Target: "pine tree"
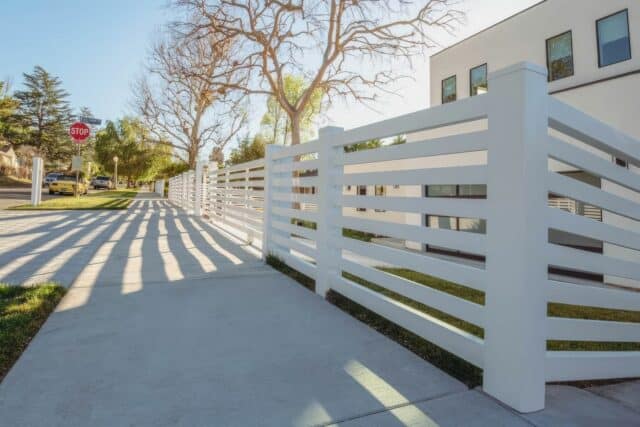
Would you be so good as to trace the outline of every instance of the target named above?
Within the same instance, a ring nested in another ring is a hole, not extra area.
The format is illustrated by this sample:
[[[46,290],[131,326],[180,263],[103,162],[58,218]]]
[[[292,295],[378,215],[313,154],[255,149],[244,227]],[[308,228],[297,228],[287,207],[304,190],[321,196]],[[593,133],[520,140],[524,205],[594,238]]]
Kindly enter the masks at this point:
[[[57,77],[52,75],[40,66],[36,66],[31,74],[23,73],[25,90],[15,92],[15,97],[19,102],[17,116],[22,126],[25,130],[20,142],[34,147],[40,155],[48,161],[69,161],[74,149],[73,144],[67,134],[67,130],[71,120],[71,109],[67,100],[69,95],[62,87],[62,81]]]

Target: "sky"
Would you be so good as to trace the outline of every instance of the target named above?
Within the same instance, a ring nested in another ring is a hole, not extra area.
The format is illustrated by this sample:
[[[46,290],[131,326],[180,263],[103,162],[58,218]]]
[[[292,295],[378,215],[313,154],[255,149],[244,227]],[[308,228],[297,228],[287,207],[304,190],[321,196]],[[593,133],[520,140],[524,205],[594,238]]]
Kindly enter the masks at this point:
[[[0,24],[0,39],[3,45],[0,57],[0,80],[11,79],[13,90],[21,88],[22,73],[31,71],[38,64],[62,79],[64,87],[71,95],[70,100],[73,107],[88,106],[97,118],[111,121],[130,112],[131,84],[143,71],[142,64],[149,51],[150,45],[174,12],[167,6],[169,0],[3,0]],[[329,124],[351,128],[422,109],[428,107],[428,55],[414,62],[413,81],[407,81],[399,90],[397,96],[383,96],[374,111],[364,105],[336,103],[322,122]],[[454,36],[440,41],[443,48],[540,1],[536,0],[460,0],[462,9],[467,12],[467,22]],[[254,129],[263,111],[262,102],[252,102],[251,115]]]

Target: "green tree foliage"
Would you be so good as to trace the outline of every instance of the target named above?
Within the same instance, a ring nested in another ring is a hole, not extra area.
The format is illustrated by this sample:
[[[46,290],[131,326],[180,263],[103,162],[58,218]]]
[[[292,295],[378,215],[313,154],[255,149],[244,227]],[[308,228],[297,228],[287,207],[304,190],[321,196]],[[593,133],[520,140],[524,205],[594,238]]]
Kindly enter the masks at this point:
[[[156,144],[151,138],[147,129],[136,119],[126,117],[115,122],[108,121],[104,129],[97,133],[95,144],[95,159],[107,173],[113,173],[115,167],[114,156],[118,156],[118,176],[126,177],[128,182],[143,181],[150,181],[171,165],[172,151],[171,147],[166,144]]]
[[[382,146],[382,141],[379,139],[373,139],[368,141],[347,146],[344,147],[344,151],[348,153],[358,151],[371,149],[378,148]]]
[[[265,147],[269,143],[262,135],[258,134],[252,138],[247,135],[246,137],[239,141],[238,146],[231,151],[229,158],[226,163],[228,165],[234,165],[264,158],[265,154]]]
[[[19,104],[17,99],[9,94],[9,87],[8,83],[0,81],[0,136],[13,141],[19,133],[19,127],[16,126],[15,119],[15,114]]]
[[[272,143],[284,145],[290,144],[292,128],[291,123],[286,112],[278,101],[274,96],[270,96],[267,101],[267,111],[263,116],[261,121],[264,137]],[[303,142],[313,137],[313,122],[321,110],[323,97],[323,93],[319,88],[313,92],[309,103],[303,111],[300,120],[300,128],[301,140]],[[288,101],[292,104],[296,104],[309,86],[302,76],[286,75],[284,78],[284,91]]]
[[[68,161],[74,151],[74,147],[67,133],[71,118],[71,110],[67,100],[68,94],[62,87],[61,79],[52,75],[40,66],[36,66],[31,74],[24,73],[24,90],[15,92],[15,97],[19,102],[16,118],[23,131],[18,142],[33,146],[41,156],[50,161]]]

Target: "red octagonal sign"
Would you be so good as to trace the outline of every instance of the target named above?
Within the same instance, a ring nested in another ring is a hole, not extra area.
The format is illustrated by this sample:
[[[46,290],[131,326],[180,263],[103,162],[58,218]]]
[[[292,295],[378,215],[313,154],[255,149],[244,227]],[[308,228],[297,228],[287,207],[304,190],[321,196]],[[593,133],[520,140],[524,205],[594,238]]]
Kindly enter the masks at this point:
[[[90,128],[85,124],[81,122],[74,122],[70,127],[69,134],[73,140],[77,143],[83,143],[89,137],[90,133]]]

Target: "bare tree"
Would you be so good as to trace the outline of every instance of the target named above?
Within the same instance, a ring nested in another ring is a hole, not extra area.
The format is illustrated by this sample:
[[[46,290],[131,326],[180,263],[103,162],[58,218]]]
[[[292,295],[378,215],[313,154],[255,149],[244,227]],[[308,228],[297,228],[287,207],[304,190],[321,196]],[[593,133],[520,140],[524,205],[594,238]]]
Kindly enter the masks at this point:
[[[226,88],[231,83],[229,69],[229,41],[221,40],[213,34],[197,38],[179,38],[173,34],[168,38],[155,44],[148,65],[148,76],[137,81],[134,87],[134,106],[143,121],[158,140],[169,144],[184,154],[190,167],[194,167],[200,153],[208,143],[221,150],[235,135],[245,123],[246,115],[243,104],[244,93],[236,91],[230,91]]]
[[[246,93],[273,96],[290,118],[293,145],[301,143],[300,128],[302,116],[315,91],[321,90],[329,103],[337,96],[363,102],[374,101],[380,91],[388,91],[389,85],[404,75],[398,66],[398,60],[409,64],[414,56],[424,53],[425,48],[436,46],[433,31],[452,31],[463,17],[463,13],[455,9],[456,0],[174,0],[177,6],[187,12],[188,20],[176,22],[174,26],[184,37],[197,39],[210,34],[220,39],[233,40],[237,47],[235,51],[234,71],[247,79],[241,85],[231,81],[228,87]],[[285,75],[304,75],[309,86],[293,103],[286,95],[284,82]],[[377,67],[366,66],[375,63]]]

